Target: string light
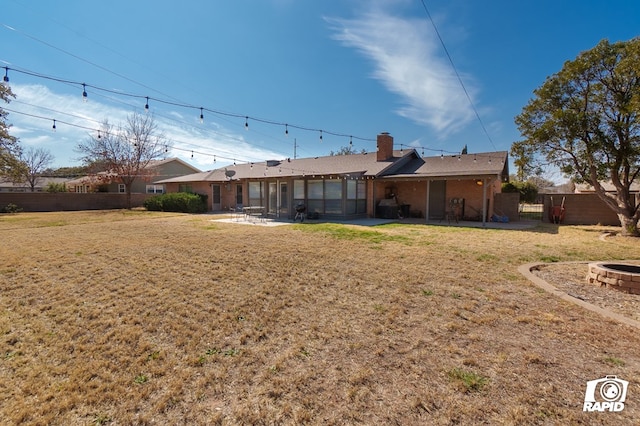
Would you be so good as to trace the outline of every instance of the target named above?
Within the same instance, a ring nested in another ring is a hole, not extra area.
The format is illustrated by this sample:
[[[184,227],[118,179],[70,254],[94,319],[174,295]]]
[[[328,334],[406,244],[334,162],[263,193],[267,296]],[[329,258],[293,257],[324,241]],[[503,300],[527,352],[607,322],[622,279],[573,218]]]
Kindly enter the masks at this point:
[[[259,122],[268,124],[282,126],[284,123],[285,129],[285,135],[288,135],[288,128],[290,125],[286,123],[271,121],[253,117],[231,113],[226,113],[214,110],[206,109],[215,115],[223,115],[235,117],[245,117],[245,127],[248,131],[248,119],[250,118]],[[149,112],[149,101],[152,100],[162,103],[176,106],[186,108],[200,109],[200,118],[203,119],[205,107],[199,107],[162,100],[147,96],[144,96],[145,101],[145,110]],[[32,74],[28,71],[18,70],[18,72],[35,76],[35,77],[64,82],[71,84],[82,85],[83,91],[82,93],[83,101],[87,101],[86,89],[87,83],[82,83],[69,81],[65,81],[39,74]],[[89,85],[92,89],[109,92],[121,96],[128,96],[138,98],[143,98],[143,96],[134,95],[100,88],[90,84]],[[291,125],[294,128],[306,131],[318,131],[321,144],[325,130]],[[361,140],[372,141],[376,139],[366,138],[349,135],[349,145],[352,147],[354,138]],[[8,73],[9,67],[5,67],[4,83],[9,81]],[[75,124],[62,121],[60,122],[64,124],[68,124],[74,127],[83,128]],[[329,134],[337,136],[348,136],[346,135],[327,131]],[[58,120],[54,120],[53,129],[56,130]],[[429,150],[429,148],[421,147],[423,154],[425,150]],[[444,150],[441,150],[441,158],[444,158]],[[103,135],[98,131],[98,139]],[[236,159],[233,159],[233,165],[237,164]],[[165,146],[165,152],[168,152],[168,146]],[[86,128],[89,130],[96,131],[95,129]],[[216,161],[216,156],[214,155],[214,164]],[[193,156],[195,152],[193,150],[191,154]],[[491,158],[487,161],[491,164]],[[42,119],[47,117],[38,117]],[[400,149],[403,150],[403,144]],[[462,158],[458,157],[459,161]],[[183,149],[181,151],[188,151]],[[206,155],[213,155],[207,153]]]
[[[203,123],[204,122],[203,107],[200,107],[200,123]]]
[[[285,134],[287,137],[289,133],[288,128],[288,124],[285,124]]]
[[[350,136],[347,134],[322,130],[281,122],[253,117],[250,117],[244,114],[233,113],[187,104],[146,96],[138,95],[100,87],[95,85],[90,85],[94,90],[109,93],[115,95],[136,98],[142,98],[146,100],[145,107],[145,111],[149,111],[149,101],[152,100],[160,103],[183,108],[196,109],[200,109],[202,116],[204,110],[216,115],[232,117],[245,117],[245,127],[248,131],[248,119],[267,124],[281,126],[286,125],[285,134],[287,134],[289,127],[311,132],[315,131],[343,137]],[[44,74],[22,69],[12,69],[13,71],[39,78],[45,79],[62,83],[87,86],[87,84],[81,82],[49,76]],[[375,142],[377,139],[354,136],[351,137],[354,139],[371,142]],[[9,67],[4,67],[7,75]],[[8,82],[8,74],[3,81]]]
[[[245,116],[245,130],[248,130],[249,129],[248,120],[249,117],[247,116]]]
[[[57,120],[53,119],[53,124],[52,128],[53,132],[56,132],[56,121]]]
[[[88,97],[86,90],[86,86],[84,82],[82,85],[83,86],[83,90],[82,94],[83,102],[87,103]]]
[[[98,130],[98,134],[97,138],[100,139],[101,139],[101,135],[100,130]]]
[[[193,159],[194,158],[194,154],[192,149],[191,154],[191,158]]]
[[[8,71],[9,68],[8,67],[4,67],[5,69],[5,76],[3,78],[3,82],[6,84],[10,83],[9,82]]]

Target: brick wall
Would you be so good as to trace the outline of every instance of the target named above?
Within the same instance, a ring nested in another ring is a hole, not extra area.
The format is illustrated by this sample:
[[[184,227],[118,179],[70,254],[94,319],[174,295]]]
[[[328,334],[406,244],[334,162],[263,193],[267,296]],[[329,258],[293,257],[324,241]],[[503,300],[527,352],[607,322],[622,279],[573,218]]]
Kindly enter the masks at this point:
[[[548,212],[551,205],[551,198],[553,198],[553,205],[557,206],[561,205],[564,197],[565,216],[562,223],[576,225],[597,225],[595,224],[620,226],[620,222],[616,214],[595,194],[584,193],[580,194],[545,194],[543,201],[544,206],[543,221],[550,222]]]
[[[499,215],[506,216],[508,217],[510,221],[519,221],[519,193],[496,193],[494,200],[494,212]]]
[[[93,210],[121,209],[126,207],[126,195],[113,193],[0,193],[0,208],[4,208],[11,203],[16,205],[24,211],[31,212],[62,211]],[[132,207],[141,207],[145,199],[152,195],[147,194],[131,194],[131,201]]]

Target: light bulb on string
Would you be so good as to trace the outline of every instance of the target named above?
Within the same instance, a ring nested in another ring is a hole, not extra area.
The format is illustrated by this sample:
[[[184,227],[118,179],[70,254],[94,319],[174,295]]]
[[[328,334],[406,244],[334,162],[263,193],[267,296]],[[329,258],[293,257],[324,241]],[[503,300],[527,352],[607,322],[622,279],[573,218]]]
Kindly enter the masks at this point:
[[[353,145],[352,136],[350,136],[350,139],[349,144],[351,148]]]
[[[52,130],[54,132],[56,132],[56,121],[57,120],[53,119],[53,123]]]
[[[8,71],[9,68],[8,67],[4,67],[5,69],[5,76],[3,78],[3,82],[6,84],[10,83],[9,82]]]
[[[145,108],[145,112],[148,112],[149,110],[149,98],[147,95],[146,99],[146,103],[144,107]]]
[[[249,129],[248,120],[248,116],[246,116],[245,119],[245,130],[248,130]]]
[[[320,137],[319,135],[320,143],[322,143],[323,139],[323,132],[322,130],[318,131],[320,132]]]
[[[203,107],[201,107],[200,110],[200,123],[203,123],[204,122]]]
[[[285,134],[287,137],[289,133],[288,130],[288,124],[285,124]]]
[[[194,158],[194,154],[192,150],[191,152],[191,158],[193,159]]]
[[[88,99],[88,95],[86,91],[86,84],[84,83],[82,84],[83,88],[82,96],[83,102],[85,102],[86,103]]]
[[[98,129],[98,134],[97,138],[100,139],[101,139],[101,133]]]

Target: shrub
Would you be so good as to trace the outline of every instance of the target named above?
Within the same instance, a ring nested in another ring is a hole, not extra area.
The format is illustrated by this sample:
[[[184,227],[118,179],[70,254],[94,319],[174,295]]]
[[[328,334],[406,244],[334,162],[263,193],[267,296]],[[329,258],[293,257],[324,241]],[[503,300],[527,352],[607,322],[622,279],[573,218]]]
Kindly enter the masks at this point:
[[[61,183],[49,182],[45,188],[45,192],[52,193],[67,192],[67,189],[65,183]]]
[[[12,203],[9,203],[8,205],[3,208],[0,209],[0,213],[16,213],[21,212],[24,210],[23,209]]]
[[[202,194],[179,192],[181,193],[172,193],[155,196],[149,198],[143,203],[144,207],[151,211],[179,212],[188,213],[202,213],[207,211],[207,196]]]
[[[148,198],[144,200],[143,205],[147,210],[152,211],[162,211],[162,195],[156,195],[158,196],[153,196]]]

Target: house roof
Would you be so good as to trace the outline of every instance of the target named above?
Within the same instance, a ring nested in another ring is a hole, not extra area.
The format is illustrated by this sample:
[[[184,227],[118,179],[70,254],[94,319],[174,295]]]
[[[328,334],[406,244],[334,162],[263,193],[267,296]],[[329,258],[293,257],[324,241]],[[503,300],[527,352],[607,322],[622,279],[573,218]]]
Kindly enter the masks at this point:
[[[69,178],[57,177],[42,176],[37,178],[36,183],[36,188],[43,188],[50,184],[54,184],[65,183],[69,181]],[[0,188],[30,188],[30,184],[27,182],[12,182],[9,180],[0,180]]]
[[[596,192],[593,186],[587,183],[576,183],[575,186],[575,193],[583,193]],[[604,181],[600,183],[605,192],[616,192],[617,190],[611,181]],[[631,192],[640,192],[640,182],[633,182],[629,188]]]
[[[457,177],[508,176],[507,151],[485,153],[430,157],[420,157],[414,149],[393,152],[393,157],[384,161],[378,161],[376,152],[372,152],[360,154],[327,156],[296,159],[274,160],[256,163],[244,163],[220,168],[209,171],[156,181],[156,183],[217,182],[241,179],[261,179],[278,176],[283,177],[318,176],[328,175],[357,176],[384,178]]]
[[[114,178],[118,175],[109,171],[97,172],[93,175],[84,176],[73,179],[66,182],[68,186],[87,184],[96,184],[101,183],[101,178],[105,178],[110,177]],[[147,170],[157,168],[163,165],[174,162],[179,163],[197,173],[201,170],[176,157],[160,160],[151,160],[144,169]]]

